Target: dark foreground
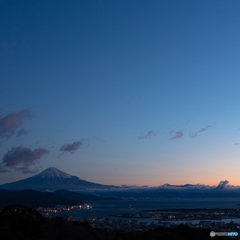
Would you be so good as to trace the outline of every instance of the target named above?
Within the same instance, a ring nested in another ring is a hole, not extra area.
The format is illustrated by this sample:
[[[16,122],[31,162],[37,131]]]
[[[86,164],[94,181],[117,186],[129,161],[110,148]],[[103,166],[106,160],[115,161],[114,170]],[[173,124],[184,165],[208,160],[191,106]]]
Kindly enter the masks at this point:
[[[70,240],[76,239],[87,240],[99,239],[106,240],[149,240],[155,239],[168,240],[192,240],[223,239],[231,239],[227,237],[218,237],[210,238],[210,229],[195,229],[180,225],[177,228],[173,229],[161,227],[143,233],[139,232],[130,232],[118,231],[108,232],[105,230],[100,230],[92,228],[89,224],[77,222],[69,222],[60,217],[52,218],[45,218],[36,210],[22,206],[7,206],[0,214],[0,240],[12,240],[19,239],[30,240],[36,239],[59,240],[63,239]]]

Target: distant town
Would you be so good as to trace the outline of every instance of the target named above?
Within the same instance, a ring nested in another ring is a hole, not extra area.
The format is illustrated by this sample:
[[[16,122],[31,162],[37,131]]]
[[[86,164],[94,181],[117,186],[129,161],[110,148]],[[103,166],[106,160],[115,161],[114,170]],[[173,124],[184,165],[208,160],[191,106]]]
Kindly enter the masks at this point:
[[[92,208],[92,206],[85,204],[81,205],[67,206],[58,206],[51,208],[50,207],[46,208],[40,207],[35,210],[37,210],[41,213],[46,213],[43,215],[48,216],[49,214],[49,213],[53,212],[55,213],[65,211],[69,211],[75,209],[88,209]]]
[[[144,232],[149,230],[153,230],[159,227],[175,228],[181,224],[196,229],[204,228],[205,229],[209,228],[213,231],[218,232],[227,232],[240,233],[240,209],[171,209],[144,210],[139,213],[133,213],[117,215],[112,215],[115,219],[96,217],[92,219],[85,217],[81,219],[74,218],[74,216],[67,214],[62,215],[69,221],[78,222],[85,222],[94,228],[102,230],[106,230],[110,232],[116,230],[121,230],[126,232],[137,231]],[[52,208],[38,208],[37,210],[41,212],[45,217],[52,218],[55,216],[50,213],[55,213],[65,211],[85,209],[90,209],[93,207],[84,203],[84,205],[70,206],[59,206]],[[240,239],[238,236],[233,239]],[[238,222],[234,222],[234,220],[239,220]]]

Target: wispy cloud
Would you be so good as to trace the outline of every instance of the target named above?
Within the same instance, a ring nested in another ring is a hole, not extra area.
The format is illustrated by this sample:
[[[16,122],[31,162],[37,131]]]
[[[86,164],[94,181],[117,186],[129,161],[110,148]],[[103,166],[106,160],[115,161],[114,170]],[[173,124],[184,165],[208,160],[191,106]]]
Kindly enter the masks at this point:
[[[138,97],[133,97],[129,99],[126,103],[127,104],[129,104],[134,100],[138,98],[141,98],[141,96],[136,96]]]
[[[49,151],[43,148],[39,148],[32,151],[31,149],[21,146],[17,147],[15,147],[13,148],[5,154],[2,160],[3,160],[1,167],[4,168],[15,168],[15,169],[24,173],[36,173],[36,171],[33,171],[29,170],[29,167],[34,164],[36,160],[40,159],[43,155],[48,153]]]
[[[22,125],[24,121],[30,119],[34,116],[31,108],[27,108],[19,112],[13,112],[5,116],[1,116],[0,119],[0,137],[4,137],[9,138],[14,135],[16,130]]]
[[[195,138],[197,135],[197,133],[193,134],[191,133],[189,134],[190,138]]]
[[[146,139],[147,138],[151,138],[151,137],[156,135],[158,133],[154,133],[151,129],[149,132],[148,130],[148,133],[144,135],[141,134],[138,138],[137,140],[140,140],[144,138]]]
[[[83,144],[83,140],[80,140],[80,141],[72,143],[73,144],[66,144],[61,147],[60,150],[64,152],[70,152],[72,153],[80,148]]]
[[[190,121],[190,119],[188,119],[188,121],[180,125],[179,128],[182,128],[182,126],[187,125]]]
[[[205,127],[198,131],[198,132],[202,132],[207,130],[209,128],[213,126],[211,125],[209,125]]]
[[[207,125],[207,126],[199,130],[193,134],[191,133],[188,135],[192,138],[194,138],[199,134],[197,133],[203,132],[207,130],[211,127],[213,126],[211,125]]]
[[[23,128],[19,130],[17,134],[17,137],[19,137],[25,134],[26,136],[28,132]]]
[[[174,136],[169,139],[171,140],[181,138],[183,136],[183,132],[181,131],[177,131],[179,132],[176,132]]]

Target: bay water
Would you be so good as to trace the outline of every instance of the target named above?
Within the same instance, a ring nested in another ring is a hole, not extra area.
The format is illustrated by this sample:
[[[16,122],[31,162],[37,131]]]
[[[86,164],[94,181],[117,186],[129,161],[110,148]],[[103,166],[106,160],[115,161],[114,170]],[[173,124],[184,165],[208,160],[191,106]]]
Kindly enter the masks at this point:
[[[93,202],[89,201],[85,203],[89,205],[93,208],[85,209],[75,209],[68,211],[64,211],[50,214],[56,216],[70,215],[76,219],[82,219],[87,216],[89,219],[93,219],[97,217],[103,218],[114,219],[134,220],[145,221],[156,221],[156,219],[146,218],[125,218],[113,216],[114,215],[128,214],[130,213],[134,214],[139,213],[143,210],[169,209],[236,209],[240,208],[237,204],[240,204],[240,199],[236,198],[223,198],[225,199],[213,198],[199,199],[193,198],[195,199],[162,199],[154,200],[150,199],[144,200],[125,200],[105,201],[101,201]],[[222,221],[228,222],[232,219],[224,219]],[[233,220],[240,223],[240,219]]]

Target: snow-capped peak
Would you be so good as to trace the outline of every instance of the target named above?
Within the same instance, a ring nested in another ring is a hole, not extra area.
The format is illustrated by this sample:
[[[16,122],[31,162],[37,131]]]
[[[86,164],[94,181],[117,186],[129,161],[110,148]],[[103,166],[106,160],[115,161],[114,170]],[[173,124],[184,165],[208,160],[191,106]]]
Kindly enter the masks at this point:
[[[36,175],[35,177],[48,178],[72,178],[72,176],[64,172],[59,170],[59,169],[52,167],[49,168]]]

